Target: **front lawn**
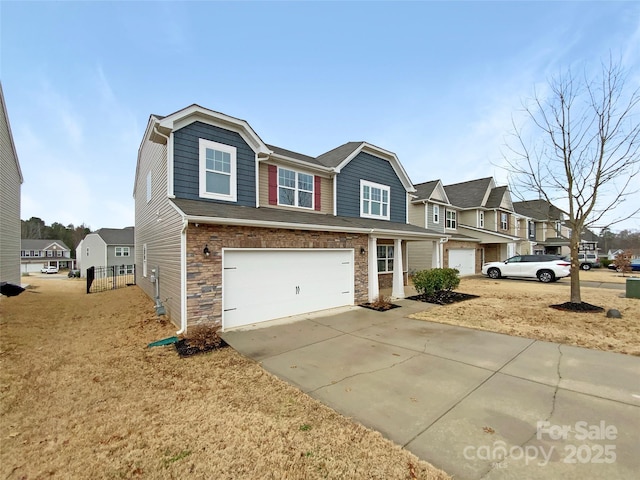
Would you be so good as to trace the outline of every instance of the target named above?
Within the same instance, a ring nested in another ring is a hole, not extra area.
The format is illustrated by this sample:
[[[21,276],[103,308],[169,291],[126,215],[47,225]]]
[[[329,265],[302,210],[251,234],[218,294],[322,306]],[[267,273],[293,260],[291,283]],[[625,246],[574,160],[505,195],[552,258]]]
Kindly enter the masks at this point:
[[[534,280],[522,280],[506,279],[494,280],[484,277],[462,278],[458,291],[480,296],[480,298],[445,306],[438,306],[412,316],[413,318],[474,328],[512,335],[640,356],[640,299],[624,298],[624,290],[581,287],[582,301],[605,308],[603,313],[578,313],[559,311],[548,306],[569,301],[569,278],[563,279],[555,283],[543,284]],[[591,271],[580,273],[581,280],[605,281],[610,277],[618,279],[616,271]],[[622,319],[606,318],[605,312],[612,308],[621,311]]]
[[[0,478],[8,478],[245,478],[444,479],[450,477],[374,432],[342,416],[269,373],[229,348],[181,359],[173,346],[147,348],[148,343],[175,335],[175,326],[158,322],[152,303],[136,286],[87,295],[83,279],[28,277],[21,280],[34,286],[15,298],[0,297]]]

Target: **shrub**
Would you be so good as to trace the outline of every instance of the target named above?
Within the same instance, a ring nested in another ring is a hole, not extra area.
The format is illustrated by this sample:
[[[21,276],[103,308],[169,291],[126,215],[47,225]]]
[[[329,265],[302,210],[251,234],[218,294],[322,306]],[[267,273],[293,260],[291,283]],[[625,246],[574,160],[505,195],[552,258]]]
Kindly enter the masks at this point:
[[[447,268],[436,268],[434,269],[417,271],[413,277],[414,286],[419,294],[429,297],[441,291],[450,291],[459,286],[460,280],[458,276],[459,272],[457,269]]]
[[[601,266],[604,268],[608,268],[609,266],[613,261],[608,259],[609,258],[603,258],[601,259],[600,260]]]
[[[390,309],[392,305],[391,298],[385,296],[381,294],[380,296],[376,298],[373,302],[371,302],[370,306],[377,309],[381,309],[386,310]]]
[[[221,327],[201,324],[203,325],[197,325],[189,329],[186,338],[190,347],[196,348],[203,351],[211,348],[220,346],[222,340],[218,333]]]

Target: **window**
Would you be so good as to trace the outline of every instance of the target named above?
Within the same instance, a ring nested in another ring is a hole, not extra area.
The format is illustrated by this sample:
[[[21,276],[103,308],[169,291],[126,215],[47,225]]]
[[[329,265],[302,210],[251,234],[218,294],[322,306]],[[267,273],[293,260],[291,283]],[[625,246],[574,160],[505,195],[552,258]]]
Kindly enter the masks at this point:
[[[378,272],[382,273],[387,272],[393,272],[394,245],[377,245],[377,260]]]
[[[231,201],[236,201],[236,148],[231,146],[221,144],[200,138],[199,147],[200,177],[200,197]]]
[[[530,237],[535,237],[535,226],[534,222],[530,221],[528,223],[528,233]]]
[[[46,253],[46,257],[53,257],[53,251],[47,250]]]
[[[61,257],[63,256],[63,252],[61,250],[57,250],[56,253],[56,257]]]
[[[482,212],[479,212],[479,226],[480,228],[484,228],[484,212],[480,211]]]
[[[115,256],[118,257],[129,257],[130,255],[130,247],[115,247]]]
[[[501,221],[500,220],[501,229],[504,230],[508,230],[508,214],[503,212],[502,211],[500,215]]]
[[[446,210],[446,228],[455,229],[457,228],[457,215],[456,211],[450,210]]]
[[[281,168],[278,168],[278,204],[313,209],[314,185],[314,177],[311,175]]]
[[[118,275],[134,274],[133,273],[133,265],[120,265],[118,268]]]
[[[439,223],[439,214],[440,214],[438,205],[434,205],[433,208],[433,223]]]
[[[147,175],[146,182],[146,200],[148,204],[151,201],[152,195],[152,175],[150,170]]]
[[[361,216],[363,217],[389,220],[390,218],[389,206],[390,196],[390,187],[373,183],[367,181],[361,180]]]

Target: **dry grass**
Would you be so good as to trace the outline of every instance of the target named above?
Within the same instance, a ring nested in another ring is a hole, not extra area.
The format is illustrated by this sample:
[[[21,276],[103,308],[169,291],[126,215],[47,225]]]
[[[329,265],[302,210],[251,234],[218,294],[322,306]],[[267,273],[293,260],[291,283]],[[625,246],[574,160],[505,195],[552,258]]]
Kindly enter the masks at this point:
[[[374,432],[345,418],[268,373],[230,348],[181,360],[172,346],[147,348],[147,343],[174,335],[175,328],[157,321],[152,302],[136,286],[86,296],[82,279],[23,277],[35,287],[17,297],[0,298],[0,477],[9,479],[60,478],[248,478],[305,478],[445,479],[449,477]]]
[[[640,299],[624,298],[624,290],[581,287],[582,301],[608,309],[615,308],[622,313],[623,319],[607,319],[604,313],[577,313],[558,311],[548,306],[569,301],[569,279],[564,279],[554,284],[543,284],[534,280],[513,280],[509,279],[493,280],[483,277],[463,278],[457,291],[476,295],[480,298],[445,306],[439,306],[413,316],[413,318],[469,327],[512,335],[640,356]],[[593,273],[602,277],[610,272],[613,278],[617,273],[600,269],[581,273],[581,280],[604,281],[589,275]]]

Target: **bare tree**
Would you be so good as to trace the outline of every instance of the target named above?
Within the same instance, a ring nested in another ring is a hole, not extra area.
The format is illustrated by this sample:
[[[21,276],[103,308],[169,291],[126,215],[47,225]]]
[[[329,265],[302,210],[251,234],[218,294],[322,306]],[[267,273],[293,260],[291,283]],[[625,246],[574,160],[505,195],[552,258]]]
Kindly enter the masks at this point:
[[[534,99],[524,105],[528,128],[523,129],[514,124],[513,141],[508,143],[505,158],[515,192],[531,192],[559,208],[566,215],[566,225],[573,231],[570,239],[571,261],[571,303],[581,303],[578,254],[581,233],[585,227],[611,225],[632,217],[640,211],[640,202],[635,198],[635,210],[616,217],[616,209],[631,196],[638,193],[640,183],[636,177],[640,172],[640,88],[634,85],[630,90],[626,86],[627,74],[620,65],[610,59],[608,63],[603,63],[598,78],[576,77],[570,70],[549,80],[546,95],[534,92]]]

